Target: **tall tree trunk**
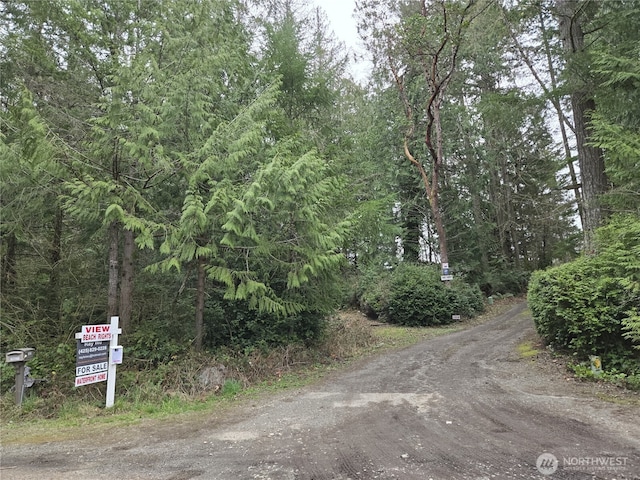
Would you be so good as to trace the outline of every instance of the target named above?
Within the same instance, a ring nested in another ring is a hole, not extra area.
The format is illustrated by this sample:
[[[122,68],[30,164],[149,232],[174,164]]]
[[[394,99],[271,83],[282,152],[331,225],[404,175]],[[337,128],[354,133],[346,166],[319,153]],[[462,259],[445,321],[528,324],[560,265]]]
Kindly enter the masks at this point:
[[[53,235],[51,243],[50,254],[49,294],[50,310],[53,318],[59,319],[60,315],[60,289],[59,266],[61,258],[62,244],[63,220],[63,212],[61,208],[56,207]]]
[[[131,323],[133,300],[134,272],[134,263],[135,245],[134,232],[126,229],[123,232],[123,244],[122,267],[120,289],[120,309],[119,313],[120,319],[120,323],[123,333],[127,331]]]
[[[202,350],[204,333],[204,318],[205,296],[205,277],[206,273],[205,269],[206,259],[205,257],[197,257],[197,276],[196,299],[195,326],[195,330],[196,332],[194,342],[194,348],[199,351]]]
[[[587,86],[578,79],[575,72],[570,76],[575,82],[570,96],[573,113],[574,124],[582,185],[584,220],[583,228],[585,237],[585,250],[590,253],[594,247],[593,242],[594,232],[602,223],[605,216],[600,200],[601,195],[606,192],[608,184],[605,169],[603,151],[599,148],[589,145],[592,136],[588,121],[589,113],[595,111],[595,102]],[[581,10],[578,0],[557,0],[558,13],[561,39],[570,65],[576,54],[584,52],[584,32],[582,26]]]
[[[441,168],[444,163],[443,142],[442,124],[440,115],[444,91],[448,83],[448,79],[441,84],[442,94],[437,97],[433,105],[433,125],[435,129],[435,154],[433,161],[431,178],[432,182],[429,198],[437,234],[440,251],[440,259],[442,264],[448,264],[448,243],[444,224],[444,220],[439,201],[439,189]],[[431,131],[427,128],[425,142],[433,157],[434,150],[431,144]]]
[[[390,69],[400,95],[409,126],[404,139],[404,155],[419,171],[429,202],[438,239],[440,262],[449,264],[448,245],[443,215],[439,203],[439,187],[444,160],[443,147],[443,132],[440,114],[446,90],[458,66],[458,56],[463,31],[468,28],[473,18],[469,16],[475,2],[470,1],[456,15],[446,2],[430,2],[422,0],[420,15],[427,19],[437,15],[442,19],[441,31],[435,36],[431,35],[423,28],[416,31],[416,37],[406,44],[412,45],[407,53],[418,60],[429,96],[421,107],[420,117],[427,120],[424,129],[424,142],[431,160],[431,171],[428,173],[421,159],[411,152],[412,142],[418,125],[414,116],[414,109],[405,85],[405,74],[389,51],[388,56]]]
[[[438,240],[440,259],[441,264],[449,264],[448,253],[448,245],[443,216],[441,210],[439,203],[439,198],[436,192],[430,196],[430,203],[436,229],[438,236]]]
[[[119,248],[120,226],[119,222],[112,221],[109,226],[108,231],[109,253],[109,260],[108,299],[108,308],[107,312],[108,318],[118,315],[118,297],[119,267],[118,259]]]
[[[542,36],[552,89],[552,102],[556,111],[567,165],[569,171],[571,182],[571,186],[575,197],[579,215],[582,224],[584,225],[584,213],[582,203],[582,196],[574,165],[566,127],[568,120],[564,114],[557,92],[557,79],[551,50],[546,32],[547,32],[542,9],[539,14],[539,19],[542,32]],[[569,124],[569,126],[575,133],[575,127]]]

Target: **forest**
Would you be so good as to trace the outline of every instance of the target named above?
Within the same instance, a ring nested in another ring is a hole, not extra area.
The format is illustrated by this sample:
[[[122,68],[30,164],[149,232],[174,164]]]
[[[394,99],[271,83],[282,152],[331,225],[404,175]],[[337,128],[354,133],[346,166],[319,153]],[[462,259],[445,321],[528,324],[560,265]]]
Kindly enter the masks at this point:
[[[357,0],[355,11],[362,48],[339,42],[322,8],[301,0],[13,0],[0,2],[1,352],[21,347],[36,347],[33,375],[73,385],[74,335],[82,325],[106,323],[113,314],[119,316],[126,359],[132,369],[156,368],[187,352],[249,351],[283,345],[311,345],[321,337],[327,320],[338,308],[355,307],[374,317],[411,326],[447,323],[456,313],[471,317],[494,297],[527,293],[538,331],[549,344],[574,352],[582,361],[597,353],[615,373],[640,378],[640,4],[634,0]],[[362,55],[371,67],[367,79],[355,79],[349,66]],[[3,391],[14,372],[3,364]],[[453,281],[441,281],[445,269]]]

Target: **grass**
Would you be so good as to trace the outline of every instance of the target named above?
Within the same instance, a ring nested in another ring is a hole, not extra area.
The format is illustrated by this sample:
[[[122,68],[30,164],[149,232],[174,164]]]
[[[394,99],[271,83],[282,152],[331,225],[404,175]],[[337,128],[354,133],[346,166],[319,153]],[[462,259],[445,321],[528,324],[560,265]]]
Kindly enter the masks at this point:
[[[623,396],[602,392],[596,392],[595,396],[601,400],[618,405],[625,406],[631,406],[640,407],[640,398],[627,396]]]
[[[524,341],[517,346],[517,351],[521,358],[530,358],[536,356],[540,353],[540,350],[536,349],[533,342],[528,341]]]
[[[214,358],[204,359],[202,354],[167,368],[162,372],[163,383],[157,381],[159,375],[149,376],[155,381],[143,382],[144,375],[128,375],[137,380],[128,385],[123,381],[116,393],[115,405],[109,409],[104,408],[103,386],[74,390],[74,395],[65,395],[61,392],[50,391],[46,397],[27,397],[21,409],[15,406],[11,395],[4,395],[0,400],[0,440],[3,444],[20,443],[37,443],[70,438],[82,438],[92,435],[96,428],[140,424],[178,415],[188,417],[203,411],[221,413],[233,405],[285,390],[304,387],[341,368],[355,360],[406,347],[426,339],[449,334],[481,323],[507,310],[514,302],[496,302],[480,317],[440,327],[404,327],[372,322],[358,312],[344,312],[330,321],[326,339],[322,344],[311,350],[293,346],[280,348],[266,353],[253,352],[250,357],[226,358],[227,373],[223,384],[212,388],[204,388],[196,381],[203,365],[219,365],[219,360]],[[91,429],[81,428],[91,424]]]

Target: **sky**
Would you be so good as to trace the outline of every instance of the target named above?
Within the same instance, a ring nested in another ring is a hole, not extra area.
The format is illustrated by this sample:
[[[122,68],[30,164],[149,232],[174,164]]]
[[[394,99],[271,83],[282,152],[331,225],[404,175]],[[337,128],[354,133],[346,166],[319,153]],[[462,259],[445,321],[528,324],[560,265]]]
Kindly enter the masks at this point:
[[[356,28],[355,20],[353,17],[353,12],[355,8],[355,0],[315,0],[315,4],[323,8],[327,14],[331,23],[331,26],[337,36],[349,46],[354,48],[359,41]]]
[[[348,49],[354,52],[362,53],[362,43],[357,32],[356,22],[353,16],[355,5],[355,0],[312,0],[316,5],[321,7],[325,11],[330,22],[330,26],[339,40],[343,42]],[[369,70],[366,62],[361,62],[354,65],[353,60],[349,70],[357,80],[364,81]]]

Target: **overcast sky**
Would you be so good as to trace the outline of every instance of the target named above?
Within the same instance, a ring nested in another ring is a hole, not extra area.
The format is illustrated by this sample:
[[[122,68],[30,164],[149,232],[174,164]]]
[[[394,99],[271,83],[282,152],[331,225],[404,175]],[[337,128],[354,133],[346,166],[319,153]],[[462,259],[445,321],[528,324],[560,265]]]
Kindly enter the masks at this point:
[[[348,46],[354,47],[353,43],[356,43],[358,39],[355,21],[353,17],[353,13],[355,6],[355,0],[315,0],[315,3],[321,7],[326,11],[333,29],[339,38],[347,43]]]
[[[324,9],[327,14],[332,29],[340,41],[344,42],[346,47],[351,51],[356,52],[362,52],[362,48],[361,41],[357,33],[356,22],[353,16],[355,5],[355,0],[313,0],[315,4]],[[368,67],[365,61],[356,65],[351,58],[352,63],[350,70],[357,80],[365,81],[368,71]]]

